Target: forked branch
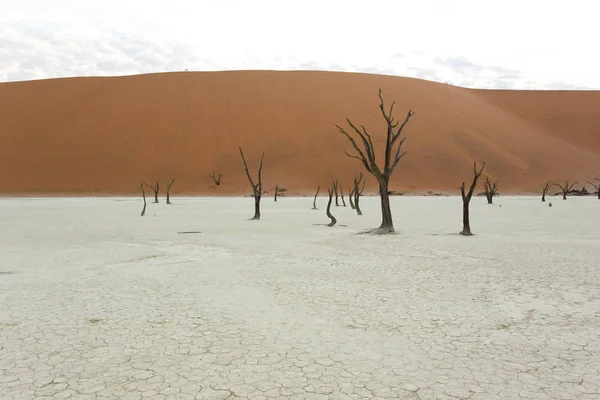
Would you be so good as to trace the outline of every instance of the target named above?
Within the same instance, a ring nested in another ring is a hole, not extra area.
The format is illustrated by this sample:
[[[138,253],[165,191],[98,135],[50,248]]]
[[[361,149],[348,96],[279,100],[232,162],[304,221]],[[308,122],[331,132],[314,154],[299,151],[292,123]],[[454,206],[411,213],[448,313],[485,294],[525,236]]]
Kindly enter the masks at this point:
[[[251,185],[253,190],[253,196],[255,200],[255,212],[254,216],[251,220],[259,220],[261,216],[260,207],[260,202],[263,191],[262,188],[262,171],[264,156],[264,151],[262,154],[258,171],[258,179],[256,184],[251,177],[241,146],[239,149],[244,165],[246,174]]]
[[[471,185],[467,194],[465,191],[465,183],[463,180],[461,187],[460,186],[463,203],[463,229],[459,234],[466,236],[472,236],[470,225],[469,212],[469,204],[472,197],[474,191],[477,185],[477,182],[482,173],[485,166],[485,161],[479,170],[477,169],[476,162],[474,162],[474,177]]]
[[[167,184],[166,191],[166,203],[168,204],[172,204],[170,201],[170,192],[171,188],[175,181],[175,179],[173,179]]]
[[[546,182],[545,186],[543,188],[543,192],[541,201],[543,202],[547,201],[545,199],[545,197],[548,191],[550,186],[549,182]]]
[[[215,184],[215,185],[219,186],[221,184],[221,180],[223,176],[223,175],[221,172],[215,173],[214,169],[209,175],[213,180]]]
[[[567,181],[565,181],[564,185],[559,183],[555,184],[554,185],[560,188],[563,196],[563,200],[567,199],[568,194],[572,192],[573,188],[578,182],[574,182],[570,183]]]

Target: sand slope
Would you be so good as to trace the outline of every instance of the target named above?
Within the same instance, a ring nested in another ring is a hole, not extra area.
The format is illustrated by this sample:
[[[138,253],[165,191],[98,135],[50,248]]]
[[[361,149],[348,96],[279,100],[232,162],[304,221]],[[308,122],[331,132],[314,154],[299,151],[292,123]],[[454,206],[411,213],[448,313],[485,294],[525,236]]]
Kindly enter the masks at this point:
[[[58,79],[0,84],[0,193],[136,193],[141,179],[148,180],[154,175],[165,180],[175,177],[174,193],[221,194],[249,193],[237,146],[243,147],[252,169],[257,165],[261,151],[265,152],[264,183],[268,190],[277,182],[291,192],[311,192],[317,185],[326,186],[330,175],[340,176],[345,187],[362,165],[341,153],[350,146],[332,124],[343,124],[347,116],[358,124],[364,124],[380,143],[384,134],[384,125],[378,107],[377,88],[382,87],[386,101],[396,100],[395,116],[402,119],[409,108],[417,112],[405,130],[407,155],[392,178],[392,189],[403,191],[455,191],[462,180],[471,178],[473,160],[487,160],[486,174],[497,180],[504,193],[535,191],[545,180],[560,179],[588,180],[600,174],[600,92],[542,92],[470,90],[416,79],[363,74],[312,72],[243,71],[239,72],[186,72],[123,77]],[[213,168],[224,173],[223,184],[215,191],[207,175]],[[370,178],[370,188],[375,189],[374,180]]]

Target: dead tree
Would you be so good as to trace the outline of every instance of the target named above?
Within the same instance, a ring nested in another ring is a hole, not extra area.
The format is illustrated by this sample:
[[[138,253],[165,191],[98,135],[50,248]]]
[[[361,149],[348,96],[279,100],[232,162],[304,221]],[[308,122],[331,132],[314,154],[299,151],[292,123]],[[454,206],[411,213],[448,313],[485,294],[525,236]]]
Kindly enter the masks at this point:
[[[489,177],[486,177],[486,181],[484,183],[485,195],[487,199],[488,204],[493,204],[493,197],[497,195],[497,181],[493,181],[493,182],[489,180]]]
[[[463,202],[463,229],[459,234],[466,236],[470,236],[472,235],[470,227],[469,212],[469,204],[472,196],[477,184],[477,181],[481,175],[483,170],[485,166],[485,161],[478,172],[475,161],[474,166],[474,178],[469,190],[468,193],[465,193],[465,182],[462,183],[461,188],[461,194]]]
[[[320,186],[318,186],[318,188],[316,192],[314,197],[312,210],[318,210],[317,206],[316,205],[316,200],[320,190]]]
[[[547,201],[545,199],[545,197],[548,191],[550,186],[549,182],[547,182],[544,187],[541,201],[543,202]]]
[[[394,229],[389,196],[389,180],[400,160],[407,152],[401,150],[406,137],[401,137],[403,130],[411,118],[414,114],[413,110],[409,110],[404,120],[401,124],[392,117],[395,101],[391,106],[387,112],[381,93],[381,89],[379,89],[379,96],[380,102],[379,107],[387,125],[386,141],[384,161],[382,168],[376,164],[375,150],[371,136],[367,131],[365,127],[361,125],[360,129],[347,118],[347,122],[354,132],[360,139],[364,147],[364,151],[359,147],[353,137],[342,128],[336,124],[337,129],[351,142],[356,154],[350,154],[345,151],[345,154],[362,162],[368,172],[372,174],[378,181],[381,201],[382,218],[382,222],[379,228],[375,231],[379,233],[393,233]]]
[[[222,173],[215,174],[214,169],[209,175],[213,180],[215,184],[215,185],[219,186],[221,183],[221,179],[223,175]]]
[[[339,186],[339,191],[343,207],[346,207],[346,205],[344,197],[343,187],[340,184]]]
[[[259,220],[261,216],[260,209],[260,202],[262,194],[262,169],[263,165],[264,153],[262,153],[260,164],[258,171],[258,182],[255,184],[251,176],[241,147],[239,149],[244,165],[246,174],[252,187],[253,191],[253,196],[255,200],[255,212],[254,216],[251,220]]]
[[[351,209],[355,210],[356,208],[354,204],[353,198],[354,196],[354,189],[351,189],[348,194],[349,201]]]
[[[145,183],[142,181],[140,186],[141,188],[143,199],[143,208],[141,212],[141,216],[143,216],[145,215],[146,207],[147,206],[145,192],[144,187]]]
[[[562,199],[565,200],[567,199],[567,195],[572,191],[575,184],[577,184],[577,182],[570,183],[567,181],[566,180],[564,185],[560,184],[555,184],[555,186],[557,186],[561,189],[562,195],[563,196]]]
[[[338,191],[339,179],[336,178],[335,181],[332,176],[332,189],[335,195],[335,206],[337,207],[339,206],[338,195],[339,197]]]
[[[168,205],[172,204],[170,201],[170,190],[175,180],[176,179],[172,179],[172,181],[167,184],[166,189],[166,204]]]
[[[277,200],[279,192],[279,186],[277,183],[274,187],[275,191],[274,196],[274,202],[277,202]]]
[[[588,183],[596,190],[596,194],[597,194],[599,201],[600,199],[600,183],[597,184],[590,181],[586,182]],[[593,179],[600,182],[600,178],[595,178]]]
[[[363,181],[363,175],[361,171],[359,174],[355,176],[354,181],[354,203],[357,214],[358,215],[363,215],[359,204],[360,197],[362,194],[364,190],[367,181]],[[361,187],[361,183],[362,181],[362,185]]]
[[[331,221],[327,226],[332,227],[336,225],[337,221],[337,219],[332,215],[330,211],[333,197],[333,192],[334,192],[333,188],[328,188],[328,192],[329,196],[328,203],[326,211],[326,214]]]
[[[154,203],[159,203],[158,196],[160,188],[160,184],[161,180],[159,179],[153,178],[154,182],[152,185],[149,185],[153,191],[154,193]]]

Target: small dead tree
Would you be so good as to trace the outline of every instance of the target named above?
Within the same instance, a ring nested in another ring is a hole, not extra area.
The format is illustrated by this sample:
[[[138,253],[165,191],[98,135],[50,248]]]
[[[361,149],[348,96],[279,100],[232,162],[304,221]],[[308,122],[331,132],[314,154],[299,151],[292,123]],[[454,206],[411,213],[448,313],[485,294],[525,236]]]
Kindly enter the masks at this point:
[[[333,215],[332,216],[331,211],[330,211],[334,192],[333,188],[328,188],[328,192],[329,196],[328,203],[326,211],[326,214],[331,221],[328,225],[330,227],[336,226],[337,220]]]
[[[274,202],[277,202],[279,191],[280,189],[278,184],[277,183],[274,187],[275,190],[274,195]]]
[[[337,178],[334,180],[332,176],[332,189],[335,195],[335,206],[338,207],[339,205],[339,200],[338,202],[339,196],[338,191],[339,179]]]
[[[564,185],[560,184],[554,184],[561,189],[562,197],[563,200],[567,200],[567,196],[573,189],[573,188],[577,182],[570,183],[567,181],[566,180]]]
[[[550,186],[549,182],[546,182],[545,186],[543,187],[543,191],[541,201],[543,202],[547,201],[545,199],[545,197],[548,191]]]
[[[599,181],[599,183],[597,184],[590,181],[586,182],[588,183],[596,190],[596,194],[597,194],[599,200],[600,200],[600,178],[594,178],[594,180]]]
[[[411,118],[414,114],[413,110],[409,110],[402,124],[395,120],[392,115],[395,101],[387,111],[381,93],[381,89],[379,89],[379,96],[380,102],[379,107],[387,125],[385,152],[383,167],[376,164],[376,155],[375,150],[371,136],[367,131],[365,127],[361,125],[360,129],[347,118],[347,122],[354,132],[360,139],[364,147],[364,151],[359,147],[353,137],[337,124],[338,129],[350,142],[356,153],[352,154],[345,152],[345,154],[362,162],[367,171],[374,176],[379,184],[382,214],[382,222],[379,228],[375,232],[384,234],[394,232],[393,220],[391,210],[389,192],[389,180],[400,160],[407,152],[401,150],[406,137],[401,137],[403,130]]]
[[[343,207],[346,207],[346,203],[344,197],[343,187],[340,184],[339,186],[339,191]]]
[[[170,201],[170,190],[175,181],[175,179],[171,179],[173,180],[169,182],[166,187],[166,204],[168,205],[172,204]]]
[[[348,196],[351,209],[355,210],[356,208],[354,204],[353,197],[354,199],[354,189],[350,189],[352,190],[349,190]]]
[[[142,181],[140,186],[141,188],[143,199],[143,208],[141,212],[141,216],[144,216],[145,214],[147,204],[146,201],[145,191],[144,189],[145,183]]]
[[[154,193],[154,203],[159,203],[158,196],[160,189],[160,184],[161,180],[159,179],[153,178],[154,182],[152,185],[149,185],[153,191]]]
[[[314,197],[312,210],[318,210],[317,206],[316,205],[316,200],[320,190],[320,185],[319,185]]]
[[[219,173],[216,174],[214,170],[208,175],[210,176],[213,180],[216,186],[220,186],[223,174],[219,172]]]
[[[361,171],[359,174],[355,176],[354,181],[354,201],[355,209],[357,213],[357,215],[363,215],[359,204],[360,197],[362,194],[364,190],[367,181],[363,181],[363,174]],[[362,185],[361,187],[361,183],[362,181]]]
[[[264,157],[264,153],[262,153],[260,164],[258,171],[258,180],[256,184],[254,182],[251,176],[241,147],[239,149],[244,165],[246,174],[252,187],[253,191],[253,196],[255,200],[255,212],[254,216],[251,220],[259,220],[261,216],[260,209],[260,202],[262,194],[262,170]]]
[[[493,181],[493,182],[489,180],[489,177],[486,177],[486,179],[484,183],[485,195],[487,199],[488,204],[493,204],[493,197],[497,195],[497,181]]]
[[[485,165],[484,161],[479,171],[477,170],[476,161],[474,164],[474,178],[469,190],[468,193],[465,193],[465,182],[462,183],[461,188],[461,194],[463,202],[463,229],[459,234],[466,236],[472,236],[470,225],[469,214],[469,204],[472,196],[477,184],[477,181],[481,175]]]

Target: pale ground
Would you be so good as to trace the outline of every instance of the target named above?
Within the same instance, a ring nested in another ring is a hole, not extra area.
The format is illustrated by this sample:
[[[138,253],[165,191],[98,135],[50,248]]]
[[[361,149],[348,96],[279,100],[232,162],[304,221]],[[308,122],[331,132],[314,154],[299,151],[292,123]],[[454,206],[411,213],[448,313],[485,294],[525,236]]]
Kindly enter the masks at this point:
[[[379,223],[378,198],[363,198],[364,217],[357,217],[349,208],[333,210],[345,227],[328,228],[319,224],[329,222],[324,214],[325,199],[319,200],[321,211],[311,211],[311,198],[263,199],[263,220],[247,221],[254,211],[252,198],[176,198],[172,206],[149,204],[147,216],[140,218],[141,199],[0,199],[0,399],[54,398],[171,399],[267,398],[346,399],[381,398],[424,399],[600,399],[600,201],[593,198],[552,199],[552,209],[535,198],[498,198],[492,207],[479,197],[472,200],[472,238],[456,235],[461,228],[461,202],[459,198],[393,198],[393,209],[398,235],[377,237],[356,234]]]

